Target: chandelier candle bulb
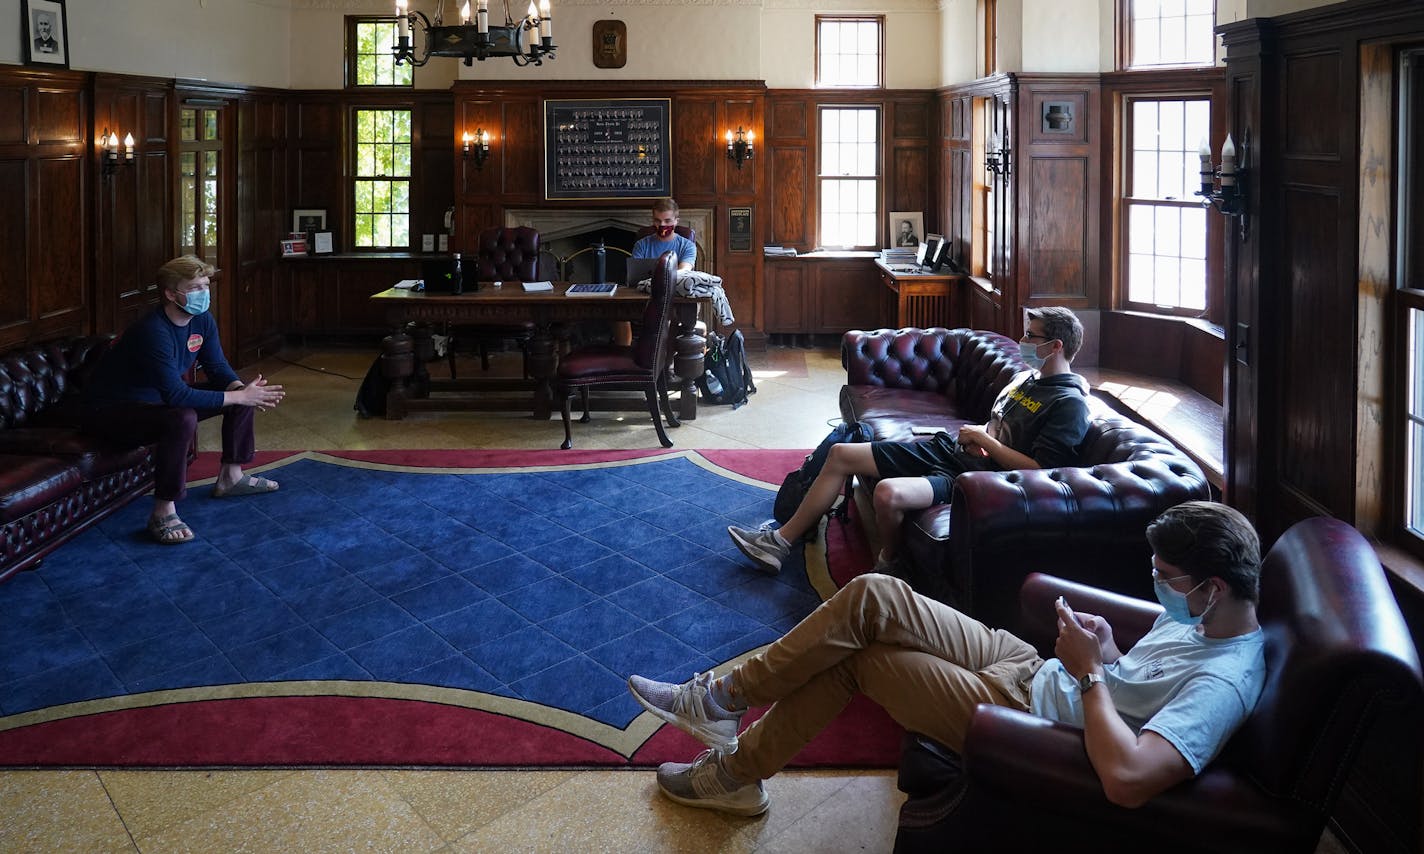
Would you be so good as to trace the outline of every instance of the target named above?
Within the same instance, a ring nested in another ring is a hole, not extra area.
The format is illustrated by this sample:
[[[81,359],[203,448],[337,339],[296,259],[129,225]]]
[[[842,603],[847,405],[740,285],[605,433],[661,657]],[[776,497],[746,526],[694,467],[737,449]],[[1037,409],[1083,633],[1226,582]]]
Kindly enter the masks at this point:
[[[478,0],[477,13],[477,32],[480,34],[488,34],[488,0]]]
[[[469,2],[466,2],[461,9],[461,21],[462,25],[467,26],[471,23],[471,8]]]
[[[545,40],[552,40],[552,24],[550,0],[541,0],[540,5],[540,35]]]

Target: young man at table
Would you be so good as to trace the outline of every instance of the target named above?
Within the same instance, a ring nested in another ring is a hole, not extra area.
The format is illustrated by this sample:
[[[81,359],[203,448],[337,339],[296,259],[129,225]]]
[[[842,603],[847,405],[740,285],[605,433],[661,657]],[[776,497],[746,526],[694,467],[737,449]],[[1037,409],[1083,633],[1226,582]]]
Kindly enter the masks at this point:
[[[100,361],[86,387],[85,432],[127,445],[156,444],[154,504],[146,529],[159,544],[174,545],[191,541],[195,534],[176,514],[176,502],[186,495],[187,457],[199,420],[222,414],[222,466],[212,495],[219,498],[267,493],[279,488],[275,481],[242,473],[242,466],[252,461],[255,451],[253,420],[255,412],[276,406],[285,397],[282,386],[269,384],[260,374],[247,384],[240,380],[224,358],[215,321],[210,312],[210,277],[218,270],[195,255],[185,255],[167,262],[157,273],[161,307],[131,325]],[[203,388],[190,386],[183,377],[197,361],[208,379]]]
[[[1147,528],[1155,593],[1165,612],[1128,652],[1118,650],[1108,621],[1058,600],[1057,658],[1044,661],[1032,646],[1004,630],[993,629],[942,603],[915,593],[901,580],[873,573],[856,577],[777,642],[717,680],[706,672],[679,686],[631,676],[628,687],[642,706],[711,747],[690,764],[664,763],[656,773],[660,790],[675,802],[748,816],[766,811],[769,801],[762,782],[776,773],[859,692],[881,705],[900,724],[961,752],[971,716],[979,703],[1005,706],[1084,728],[1086,752],[1110,802],[1136,808],[1170,787],[1199,774],[1251,712],[1265,687],[1264,638],[1256,617],[1260,563],[1258,538],[1246,517],[1225,505],[1197,500],[1167,510]],[[771,707],[738,738],[741,715],[751,705]]]
[[[1019,345],[1022,358],[1030,367],[1013,378],[992,404],[989,423],[962,426],[954,437],[943,431],[924,441],[847,443],[833,445],[822,469],[792,517],[778,529],[727,528],[733,543],[763,571],[777,573],[794,543],[814,527],[836,501],[848,476],[879,477],[874,492],[875,517],[883,546],[874,571],[887,571],[893,563],[902,520],[907,512],[949,502],[954,478],[965,471],[1036,469],[1075,465],[1090,422],[1087,400],[1089,384],[1070,367],[1083,342],[1083,327],[1073,311],[1062,307],[1026,308],[1026,328]]]
[[[679,208],[675,200],[669,197],[656,200],[652,205],[651,216],[654,233],[647,235],[635,242],[631,257],[638,259],[656,259],[669,250],[676,252],[678,273],[692,270],[696,262],[696,245],[694,241],[676,233],[675,229],[679,221]],[[631,324],[625,321],[613,323],[614,344],[626,346],[632,342]]]

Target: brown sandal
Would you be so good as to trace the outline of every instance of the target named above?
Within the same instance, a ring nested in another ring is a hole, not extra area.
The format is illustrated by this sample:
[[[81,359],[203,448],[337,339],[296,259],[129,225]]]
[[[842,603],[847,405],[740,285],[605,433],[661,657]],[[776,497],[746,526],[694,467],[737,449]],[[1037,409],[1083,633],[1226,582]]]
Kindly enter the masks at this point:
[[[156,542],[162,545],[176,545],[191,542],[194,538],[192,530],[186,523],[182,522],[176,514],[169,514],[163,517],[152,517],[148,520],[147,531]]]

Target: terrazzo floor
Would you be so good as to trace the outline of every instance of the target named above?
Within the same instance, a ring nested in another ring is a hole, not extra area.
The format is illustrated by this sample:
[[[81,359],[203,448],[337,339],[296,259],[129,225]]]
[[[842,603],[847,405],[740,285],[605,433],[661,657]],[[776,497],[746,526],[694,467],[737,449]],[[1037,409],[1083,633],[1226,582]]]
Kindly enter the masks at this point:
[[[0,852],[334,851],[889,851],[900,801],[893,771],[787,771],[767,783],[772,809],[762,817],[745,819],[677,806],[658,795],[651,771],[556,771],[327,769],[139,771],[78,769],[0,771]],[[355,392],[373,354],[350,349],[292,350],[241,372],[245,377],[259,371],[288,389],[283,405],[258,417],[258,445],[264,449],[546,449],[555,454],[564,434],[558,418],[540,424],[517,414],[434,413],[413,415],[402,421],[362,420],[351,410]],[[750,355],[759,391],[744,408],[702,407],[698,419],[668,433],[679,448],[810,448],[817,443],[838,416],[836,399],[844,374],[834,350],[774,349]],[[592,424],[574,424],[575,448],[657,447],[647,415],[596,413]],[[217,423],[211,420],[199,429],[202,450],[218,448]],[[517,368],[517,356],[502,354],[495,369]],[[479,371],[472,361],[459,367],[462,377]]]

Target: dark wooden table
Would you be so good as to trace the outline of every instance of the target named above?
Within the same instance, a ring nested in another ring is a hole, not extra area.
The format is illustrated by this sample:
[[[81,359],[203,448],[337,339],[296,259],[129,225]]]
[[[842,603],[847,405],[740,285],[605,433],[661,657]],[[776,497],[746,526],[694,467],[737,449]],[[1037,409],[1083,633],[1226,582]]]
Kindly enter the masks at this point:
[[[386,418],[401,419],[410,411],[515,411],[530,408],[535,419],[548,419],[555,410],[554,385],[559,353],[567,348],[566,324],[590,320],[635,321],[642,317],[649,294],[621,286],[613,296],[571,297],[564,295],[570,283],[556,282],[552,291],[526,292],[516,281],[495,289],[487,283],[459,295],[430,293],[391,288],[372,295],[371,300],[384,308],[388,321],[397,330],[382,343],[383,370],[390,382]],[[417,337],[447,325],[504,325],[533,324],[528,346],[528,378],[433,379],[428,375]],[[675,371],[669,390],[681,391],[678,415],[683,420],[697,419],[696,379],[702,375],[705,340],[695,332],[698,300],[676,297],[673,304],[671,368]],[[644,409],[646,404],[640,397],[635,407],[603,402],[593,408],[600,410]],[[406,329],[413,322],[414,337]]]
[[[954,326],[953,309],[954,289],[963,276],[955,273],[934,273],[908,272],[893,269],[877,259],[875,263],[883,284],[896,294],[897,313],[896,328],[913,327],[926,328],[938,326],[950,327]]]

